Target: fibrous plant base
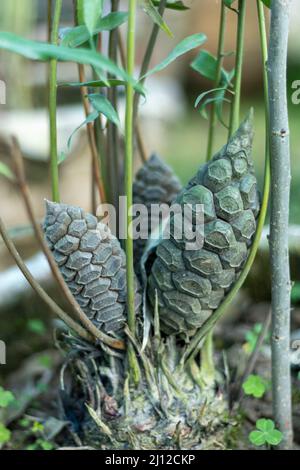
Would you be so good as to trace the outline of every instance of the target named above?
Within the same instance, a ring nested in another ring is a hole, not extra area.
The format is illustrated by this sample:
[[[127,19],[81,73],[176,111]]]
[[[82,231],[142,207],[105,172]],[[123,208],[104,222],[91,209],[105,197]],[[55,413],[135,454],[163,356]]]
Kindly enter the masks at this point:
[[[252,117],[249,116],[225,146],[214,157],[211,161],[200,168],[197,174],[174,201],[180,204],[202,204],[204,209],[204,243],[202,248],[187,250],[185,234],[182,239],[177,238],[175,216],[171,216],[170,224],[171,230],[171,239],[162,239],[156,250],[156,258],[152,266],[151,273],[148,279],[148,296],[153,307],[157,294],[161,327],[166,334],[176,334],[180,333],[191,337],[211,315],[221,302],[236,280],[247,258],[256,229],[256,222],[259,211],[259,198],[251,155],[253,135]]]

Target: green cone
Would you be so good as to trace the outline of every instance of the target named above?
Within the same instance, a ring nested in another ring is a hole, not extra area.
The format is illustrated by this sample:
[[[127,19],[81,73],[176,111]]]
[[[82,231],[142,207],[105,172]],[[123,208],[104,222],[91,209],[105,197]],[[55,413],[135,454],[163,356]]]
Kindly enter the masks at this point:
[[[174,201],[180,204],[203,204],[204,214],[203,247],[198,249],[187,249],[186,238],[178,239],[175,232],[176,222],[174,215],[170,217],[171,238],[161,240],[156,250],[156,255],[148,281],[148,297],[153,308],[155,304],[155,292],[157,292],[161,327],[166,334],[182,334],[190,337],[209,317],[222,301],[239,275],[248,255],[256,229],[256,222],[259,211],[259,198],[251,155],[253,135],[252,114],[242,124],[226,145],[217,153],[211,161],[201,167],[196,175]]]

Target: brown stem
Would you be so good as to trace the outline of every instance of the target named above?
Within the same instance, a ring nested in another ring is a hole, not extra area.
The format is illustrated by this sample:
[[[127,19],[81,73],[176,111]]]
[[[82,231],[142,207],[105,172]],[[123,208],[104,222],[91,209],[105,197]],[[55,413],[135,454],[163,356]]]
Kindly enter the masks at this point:
[[[15,261],[17,265],[33,289],[40,298],[47,304],[54,314],[55,314],[74,331],[82,338],[87,341],[93,341],[93,337],[83,328],[61,309],[51,298],[34,278],[26,266],[19,254],[14,244],[10,238],[3,222],[0,217],[0,232],[4,242],[8,250]]]
[[[96,328],[94,324],[89,320],[82,310],[69,290],[45,241],[43,232],[34,214],[28,186],[26,181],[22,155],[20,149],[17,139],[13,137],[12,154],[16,176],[29,218],[33,226],[34,231],[38,241],[46,257],[53,275],[59,286],[64,296],[70,304],[77,317],[81,322],[94,337],[111,347],[118,349],[125,349],[124,341],[113,339]]]
[[[137,144],[139,152],[142,162],[146,162],[147,160],[147,154],[142,135],[139,125],[136,122],[135,130],[136,132]],[[126,59],[124,47],[122,39],[120,33],[118,33],[118,44],[121,60],[121,62],[124,69],[126,66]]]
[[[104,203],[106,199],[105,191],[102,177],[99,166],[98,151],[95,139],[93,123],[89,122],[91,123],[87,123],[87,131],[89,144],[91,152],[92,160],[92,171],[94,175],[93,179],[97,186],[101,202]],[[90,114],[90,107],[89,102],[87,97],[88,91],[87,87],[81,85],[80,89],[82,100],[83,105],[86,117]],[[81,64],[78,65],[79,78],[80,82],[85,82],[84,66]]]

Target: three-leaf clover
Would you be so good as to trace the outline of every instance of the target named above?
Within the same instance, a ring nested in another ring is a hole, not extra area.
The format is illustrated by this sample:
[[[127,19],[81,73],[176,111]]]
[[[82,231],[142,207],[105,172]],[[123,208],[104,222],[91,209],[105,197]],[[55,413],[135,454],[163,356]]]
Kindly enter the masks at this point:
[[[15,401],[15,398],[12,392],[6,390],[1,387],[0,388],[0,408],[5,408]]]
[[[282,440],[283,436],[281,432],[275,428],[275,425],[273,421],[269,419],[259,419],[256,423],[257,430],[253,431],[249,434],[249,439],[251,443],[257,446],[261,446],[265,444],[270,444],[268,445],[277,446]]]
[[[266,384],[262,377],[255,375],[251,374],[243,384],[242,386],[244,391],[246,395],[251,395],[255,397],[256,398],[261,398],[264,394],[266,390]]]
[[[10,439],[11,437],[11,432],[5,427],[3,423],[0,422],[0,445],[7,443]]]

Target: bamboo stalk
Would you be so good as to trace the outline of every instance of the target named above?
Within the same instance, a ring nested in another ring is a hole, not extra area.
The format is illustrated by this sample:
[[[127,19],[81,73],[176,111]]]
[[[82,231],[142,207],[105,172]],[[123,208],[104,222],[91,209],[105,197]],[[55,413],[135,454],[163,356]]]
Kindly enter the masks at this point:
[[[61,309],[50,297],[33,277],[20,256],[14,244],[10,238],[3,222],[0,217],[0,233],[7,248],[14,260],[26,279],[33,289],[43,302],[45,302],[55,315],[57,315],[62,321],[82,338],[87,341],[92,341],[93,337],[83,328]]]
[[[57,111],[57,59],[51,59],[49,66],[49,115],[50,137],[50,165],[51,175],[52,197],[53,201],[59,202],[60,198],[59,193],[59,180],[58,165],[57,142],[57,119],[56,115]],[[51,44],[58,45],[58,30],[62,7],[62,0],[56,0],[51,32]],[[50,18],[50,7],[48,13]]]
[[[127,296],[128,327],[134,339],[136,331],[134,277],[133,252],[132,223],[131,211],[133,200],[133,193],[132,189],[133,181],[133,154],[134,150],[133,119],[134,89],[131,83],[127,83],[126,88],[126,104],[125,127],[125,192],[127,199],[127,204],[125,217],[126,233],[125,247],[126,251]],[[137,0],[129,0],[129,12],[127,42],[127,73],[132,77],[134,73],[135,59],[135,33],[136,11]],[[140,375],[137,361],[132,343],[128,341],[128,359],[131,377],[136,385],[139,381]]]
[[[22,155],[17,140],[13,139],[12,155],[14,163],[16,176],[25,205],[28,215],[33,227],[36,237],[47,260],[52,273],[60,288],[65,298],[69,303],[74,313],[81,322],[92,335],[98,340],[109,346],[119,349],[124,349],[124,345],[123,341],[114,339],[97,329],[93,323],[86,316],[78,304],[68,288],[50,251],[44,239],[44,235],[40,226],[34,214],[28,186],[27,185],[23,163]]]
[[[221,80],[222,72],[222,67],[224,55],[224,46],[225,34],[226,20],[227,8],[223,0],[221,0],[221,12],[219,32],[219,36],[217,58],[216,76],[215,81],[214,88],[219,88]],[[216,104],[214,101],[211,106],[210,114],[209,129],[208,141],[207,150],[206,161],[210,160],[212,156],[214,147],[215,131],[216,126],[217,122],[217,111]]]
[[[230,121],[229,130],[229,137],[238,129],[240,121],[240,109],[241,93],[242,77],[243,65],[244,43],[244,36],[246,13],[246,0],[239,0],[238,7],[238,27],[237,32],[236,55],[235,73],[234,84],[234,96],[231,109]]]
[[[270,119],[270,147],[271,169],[271,204],[270,237],[271,273],[272,285],[272,333],[271,338],[272,362],[273,411],[276,424],[284,436],[279,448],[285,450],[291,449],[293,441],[291,391],[290,362],[290,319],[291,303],[290,299],[291,291],[288,238],[290,185],[291,179],[289,125],[287,102],[287,57],[289,30],[289,17],[291,0],[272,0],[268,67],[269,87]]]

